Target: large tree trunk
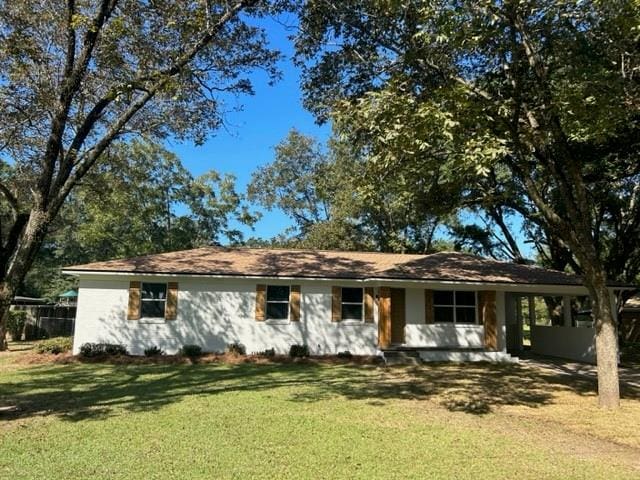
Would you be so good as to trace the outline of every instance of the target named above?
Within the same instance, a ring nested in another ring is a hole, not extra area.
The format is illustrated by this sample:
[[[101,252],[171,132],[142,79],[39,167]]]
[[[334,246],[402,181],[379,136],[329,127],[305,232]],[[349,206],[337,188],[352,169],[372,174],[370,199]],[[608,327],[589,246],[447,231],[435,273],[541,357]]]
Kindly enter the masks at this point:
[[[0,274],[0,351],[7,350],[6,327],[11,303],[18,289],[32,265],[38,251],[44,241],[52,216],[50,212],[34,209],[31,213],[28,221],[14,251],[7,255],[12,259],[8,264],[6,271]]]
[[[5,351],[8,347],[7,338],[6,340],[7,331],[6,326],[8,321],[11,302],[12,302],[15,292],[11,290],[6,282],[1,282],[0,287],[0,351]]]
[[[595,338],[596,343],[598,390],[599,405],[604,408],[618,408],[620,403],[620,394],[618,368],[618,344],[616,323],[613,315],[611,294],[606,285],[605,276],[596,272],[585,275],[585,282],[590,292],[592,300],[592,311],[594,316],[596,333]]]

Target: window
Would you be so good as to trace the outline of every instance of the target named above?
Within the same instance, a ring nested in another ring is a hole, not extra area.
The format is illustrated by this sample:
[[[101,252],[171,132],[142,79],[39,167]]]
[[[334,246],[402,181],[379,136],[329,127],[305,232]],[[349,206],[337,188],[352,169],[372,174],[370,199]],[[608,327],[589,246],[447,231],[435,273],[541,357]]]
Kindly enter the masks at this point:
[[[521,318],[522,328],[523,341],[522,342],[523,346],[531,346],[531,329],[533,317],[531,314],[533,307],[532,297],[527,296],[518,296],[519,306],[519,310]]]
[[[266,310],[266,320],[287,320],[289,317],[289,310],[290,286],[279,286],[269,285],[267,287]]]
[[[534,296],[533,298],[535,319],[535,326],[560,326],[564,324],[563,299],[561,296]]]
[[[363,288],[352,288],[342,287],[341,306],[341,316],[342,320],[352,320],[363,321]]]
[[[164,283],[142,283],[141,290],[141,317],[152,318],[165,318],[165,313],[166,299],[167,285]]]
[[[582,327],[593,328],[594,324],[592,314],[591,298],[587,296],[580,296],[578,297],[574,297],[570,299],[571,308],[572,326],[575,327]]]
[[[433,292],[434,318],[435,322],[440,323],[469,324],[476,324],[476,292],[472,291],[436,291]]]

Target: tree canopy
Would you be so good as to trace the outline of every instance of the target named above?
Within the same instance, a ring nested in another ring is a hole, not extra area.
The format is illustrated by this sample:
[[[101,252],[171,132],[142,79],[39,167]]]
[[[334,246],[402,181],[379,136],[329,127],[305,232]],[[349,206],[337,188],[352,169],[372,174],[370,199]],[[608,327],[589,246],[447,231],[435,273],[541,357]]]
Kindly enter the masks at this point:
[[[247,74],[256,69],[262,69],[272,81],[278,79],[277,61],[281,54],[270,48],[262,28],[254,20],[277,11],[290,2],[251,0],[220,1],[68,0],[28,0],[17,2],[0,0],[0,134],[0,159],[2,166],[0,189],[3,205],[0,257],[0,349],[5,348],[4,333],[10,302],[29,270],[62,206],[76,185],[93,169],[109,157],[105,154],[114,142],[141,136],[154,140],[171,137],[199,142],[223,124],[230,98],[254,92]]]
[[[153,143],[136,141],[125,144],[117,144],[106,153],[109,158],[99,167],[86,176],[82,183],[74,189],[52,226],[22,289],[22,293],[53,298],[63,290],[74,284],[75,279],[63,276],[60,269],[69,265],[185,249],[212,244],[241,242],[244,238],[238,228],[242,225],[252,225],[256,218],[250,211],[242,195],[235,191],[235,179],[229,175],[222,176],[213,170],[196,177],[187,171],[176,155]]]
[[[275,161],[255,171],[248,189],[249,198],[268,208],[279,208],[294,221],[294,228],[280,241],[303,247],[351,250],[362,249],[396,252],[428,252],[438,248],[436,232],[451,213],[453,205],[457,205],[459,182],[441,180],[438,172],[430,172],[417,166],[403,175],[394,175],[380,170],[346,142],[335,136],[323,147],[314,139],[294,130],[275,148]]]
[[[486,178],[498,169],[506,169],[510,192],[520,192],[521,213],[571,253],[593,298],[596,321],[600,399],[602,406],[618,405],[617,352],[604,251],[612,249],[602,232],[617,225],[630,234],[640,229],[640,164],[638,157],[640,90],[639,8],[633,0],[575,2],[566,0],[491,1],[463,2],[452,0],[386,2],[382,1],[307,2],[301,9],[301,29],[296,41],[299,62],[304,66],[305,103],[322,119],[332,118],[343,132],[385,171],[399,172],[417,165],[453,176]],[[604,195],[613,191],[619,205],[602,210]],[[608,217],[617,210],[621,221]],[[612,250],[627,250],[621,244]]]

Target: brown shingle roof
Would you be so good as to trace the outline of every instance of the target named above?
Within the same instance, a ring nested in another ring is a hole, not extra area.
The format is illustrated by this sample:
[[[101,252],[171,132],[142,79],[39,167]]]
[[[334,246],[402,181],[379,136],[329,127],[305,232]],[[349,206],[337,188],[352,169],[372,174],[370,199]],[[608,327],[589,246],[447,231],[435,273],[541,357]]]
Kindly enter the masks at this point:
[[[582,285],[580,277],[562,272],[537,267],[497,261],[457,252],[443,252],[426,255],[281,249],[230,248],[226,247],[206,247],[196,249],[79,265],[66,268],[66,272],[96,272],[143,273],[267,277],[331,278],[346,279],[396,279],[550,285]]]

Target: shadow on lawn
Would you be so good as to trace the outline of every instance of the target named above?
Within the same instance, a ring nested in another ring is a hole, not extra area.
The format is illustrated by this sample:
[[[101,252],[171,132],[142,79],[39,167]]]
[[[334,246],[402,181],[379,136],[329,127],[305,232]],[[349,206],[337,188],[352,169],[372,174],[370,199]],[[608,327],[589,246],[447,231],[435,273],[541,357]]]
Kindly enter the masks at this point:
[[[239,391],[256,392],[290,387],[290,400],[297,402],[316,402],[338,397],[354,400],[366,400],[372,405],[383,405],[392,400],[435,400],[450,410],[482,415],[501,405],[520,405],[535,407],[551,403],[555,392],[572,391],[585,396],[595,394],[595,384],[591,380],[513,365],[469,364],[388,368],[372,366],[326,365],[311,363],[279,364],[212,364],[189,365],[128,365],[92,364],[48,365],[25,369],[15,373],[8,382],[0,380],[0,407],[15,405],[17,410],[0,413],[0,421],[37,416],[55,415],[70,421],[105,418],[119,413],[120,408],[131,412],[156,410],[191,395],[207,396]],[[640,390],[628,390],[623,393],[630,398],[640,396]]]

